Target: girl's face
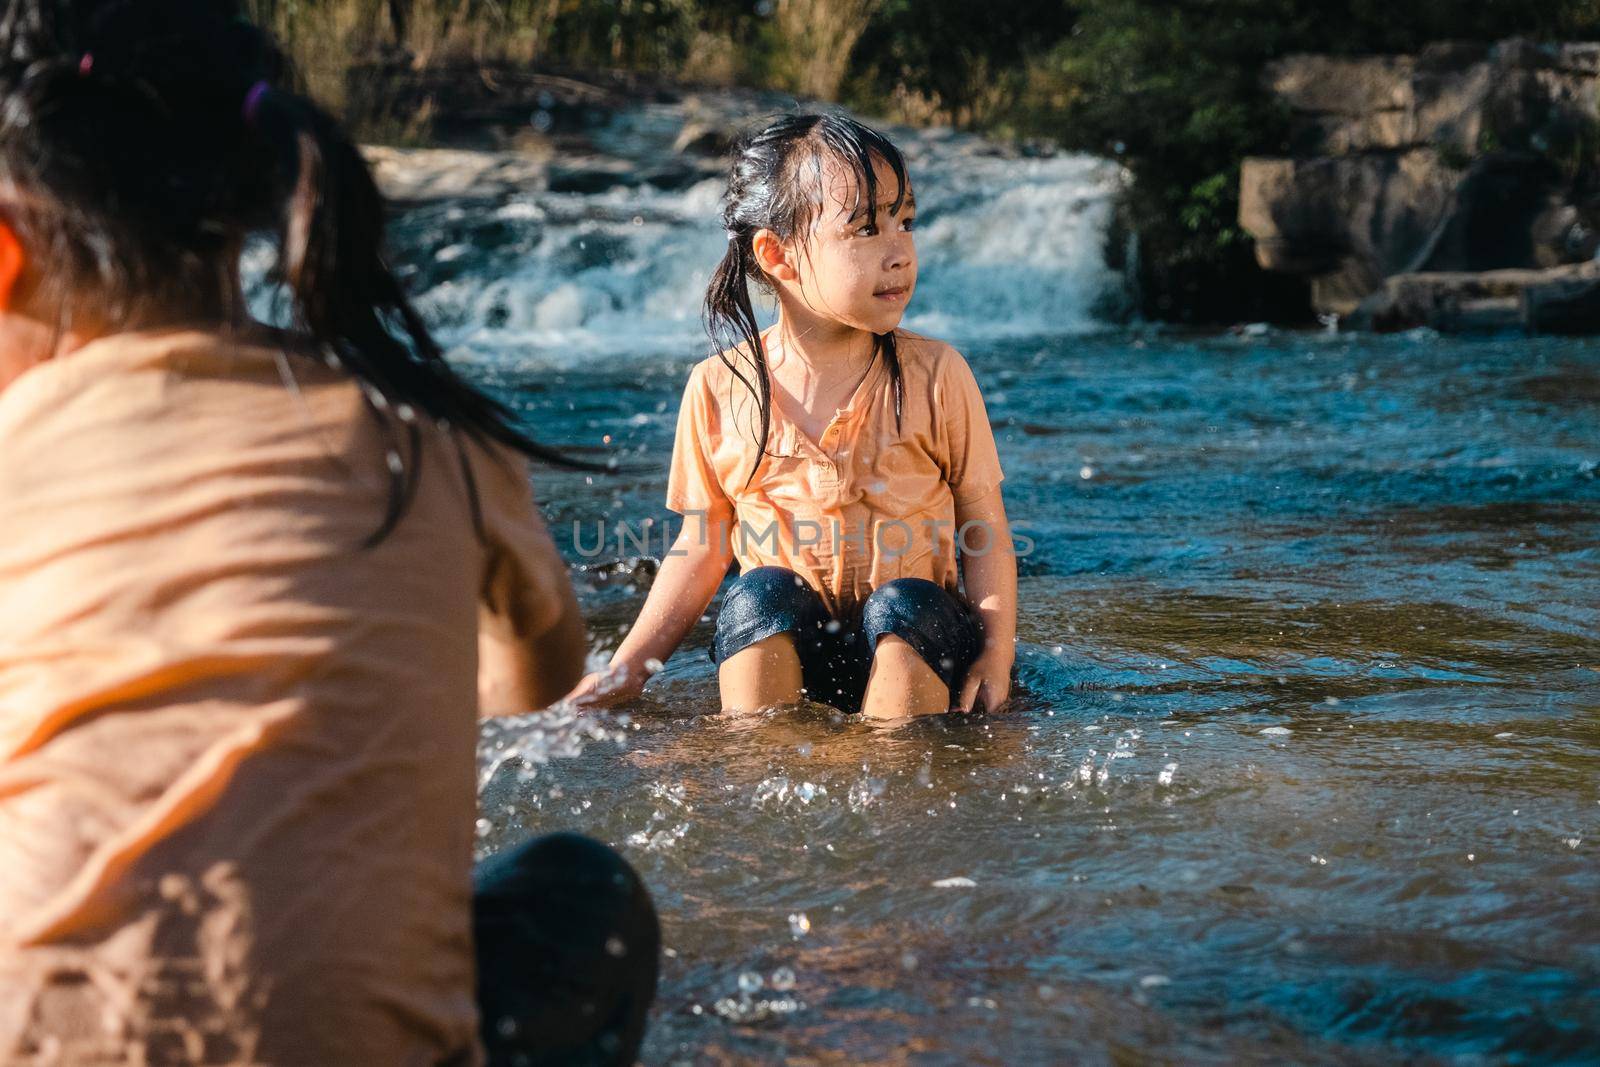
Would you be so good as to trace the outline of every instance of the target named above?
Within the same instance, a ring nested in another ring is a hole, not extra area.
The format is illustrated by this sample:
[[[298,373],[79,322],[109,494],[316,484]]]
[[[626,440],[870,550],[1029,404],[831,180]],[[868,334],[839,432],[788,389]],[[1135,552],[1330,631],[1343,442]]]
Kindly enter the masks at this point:
[[[878,196],[875,216],[870,216],[864,193],[849,167],[833,160],[822,165],[823,198],[812,228],[795,240],[791,261],[795,277],[789,286],[811,311],[848,326],[875,334],[889,333],[899,325],[916,286],[918,263],[913,232],[916,210],[914,194],[908,183],[897,211],[894,203],[899,186],[892,169],[882,160],[874,162]]]

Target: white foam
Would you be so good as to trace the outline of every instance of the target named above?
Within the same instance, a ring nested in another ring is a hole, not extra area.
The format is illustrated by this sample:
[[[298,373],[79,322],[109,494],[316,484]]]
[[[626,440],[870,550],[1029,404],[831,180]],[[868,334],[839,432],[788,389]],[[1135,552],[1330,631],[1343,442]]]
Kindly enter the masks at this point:
[[[619,363],[643,354],[691,359],[707,350],[700,314],[708,279],[727,247],[716,217],[721,182],[710,180],[681,191],[618,189],[591,195],[527,192],[498,205],[463,203],[427,209],[394,233],[399,260],[423,265],[408,278],[417,305],[453,359],[514,369]],[[960,341],[1000,336],[1075,333],[1101,328],[1096,309],[1122,298],[1123,280],[1106,263],[1105,241],[1124,171],[1111,162],[1081,154],[1024,160],[986,157],[933,145],[912,170],[921,209],[919,286],[905,322],[909,328]],[[260,280],[267,258],[258,250],[247,264],[253,306],[264,314],[271,296]]]

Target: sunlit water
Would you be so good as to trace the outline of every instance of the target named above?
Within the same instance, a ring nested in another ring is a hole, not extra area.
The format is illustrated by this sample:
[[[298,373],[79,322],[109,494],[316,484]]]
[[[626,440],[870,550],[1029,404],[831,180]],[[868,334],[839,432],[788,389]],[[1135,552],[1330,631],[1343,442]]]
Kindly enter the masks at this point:
[[[1209,337],[1091,327],[1119,294],[1099,247],[1116,170],[1086,159],[1038,160],[1003,178],[997,161],[939,154],[924,155],[927,248],[919,325],[961,344],[985,389],[1000,443],[1011,518],[1035,543],[1022,563],[1017,699],[1005,714],[878,729],[816,707],[733,718],[718,714],[708,618],[623,720],[515,719],[485,728],[480,848],[485,855],[534,833],[573,828],[614,844],[638,867],[656,895],[668,947],[645,1063],[1597,1062],[1600,1047],[1600,357],[1588,342],[1260,333]],[[696,296],[722,241],[706,215],[715,188],[429,206],[396,224],[402,265],[461,366],[512,404],[540,439],[622,464],[610,477],[541,471],[536,489],[578,582],[598,651],[613,648],[640,605],[672,517],[660,507],[680,387],[696,355]],[[618,521],[650,540],[618,545]],[[965,245],[989,274],[962,266]]]
[[[1586,343],[1301,336],[1191,340],[1124,334],[971,344],[1000,438],[1009,510],[1037,547],[1022,563],[1018,699],[1007,714],[883,731],[815,708],[732,719],[719,715],[705,623],[631,713],[624,744],[593,743],[577,758],[494,773],[483,795],[485,851],[546,829],[576,828],[621,847],[655,890],[671,948],[646,1062],[868,1061],[925,1063],[1355,1061],[1418,1055],[1460,1062],[1579,1062],[1600,1056],[1600,550],[1600,360]],[[544,473],[538,491],[575,563],[571,522],[658,520],[681,362],[499,380],[546,440],[596,444],[604,434],[643,471],[598,479]],[[649,566],[599,564],[577,573],[598,646],[613,647],[648,586]]]

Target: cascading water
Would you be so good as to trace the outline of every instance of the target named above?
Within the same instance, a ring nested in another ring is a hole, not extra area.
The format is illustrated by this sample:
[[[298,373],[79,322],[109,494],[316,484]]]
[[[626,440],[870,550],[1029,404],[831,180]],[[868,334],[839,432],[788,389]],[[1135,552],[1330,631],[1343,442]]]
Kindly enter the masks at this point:
[[[699,316],[707,280],[724,253],[726,237],[717,219],[722,180],[713,176],[680,190],[624,186],[593,194],[520,191],[488,203],[453,201],[420,206],[398,221],[394,238],[409,287],[453,358],[468,363],[591,366],[609,356],[678,353],[689,359],[705,351]],[[1106,264],[1106,236],[1123,173],[1117,165],[1092,157],[1007,158],[984,153],[984,144],[970,137],[917,138],[906,144],[919,203],[920,284],[906,324],[909,328],[963,339],[1092,331],[1124,303],[1122,278]],[[402,178],[407,164],[402,156],[390,168]]]

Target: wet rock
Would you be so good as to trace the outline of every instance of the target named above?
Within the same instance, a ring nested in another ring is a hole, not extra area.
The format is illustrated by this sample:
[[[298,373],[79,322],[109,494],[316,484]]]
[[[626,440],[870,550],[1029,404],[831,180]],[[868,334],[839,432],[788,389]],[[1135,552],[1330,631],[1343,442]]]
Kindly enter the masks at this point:
[[[363,150],[386,197],[395,202],[410,203],[444,199],[475,198],[499,198],[529,189],[543,189],[548,183],[548,157],[533,153],[501,153],[447,149],[401,149],[372,145]]]
[[[1348,325],[1358,329],[1393,331],[1425,326],[1451,333],[1519,330],[1559,333],[1590,333],[1600,331],[1600,263],[1591,262],[1541,270],[1515,269],[1475,272],[1424,272],[1399,275],[1389,278],[1355,310]]]
[[[1324,311],[1347,312],[1387,274],[1417,269],[1452,209],[1460,175],[1444,166],[1431,148],[1398,153],[1304,159],[1246,159],[1242,175],[1240,222],[1256,239],[1257,259],[1265,269],[1316,276],[1352,274],[1339,291],[1327,288],[1319,301]]]
[[[723,169],[719,166],[683,161],[674,161],[647,169],[640,174],[640,180],[643,184],[666,191],[679,191],[690,187],[705,179],[719,175]]]
[[[729,153],[739,134],[738,128],[732,124],[692,119],[686,122],[678,134],[672,147],[675,154],[708,157],[721,159]]]
[[[596,194],[619,186],[630,187],[640,184],[642,179],[634,164],[621,159],[592,159],[562,163],[550,167],[548,174],[548,190],[557,193]]]
[[[1522,297],[1523,326],[1531,333],[1560,334],[1587,334],[1600,333],[1600,272],[1594,264],[1586,271],[1550,271],[1545,278],[1525,290]]]

